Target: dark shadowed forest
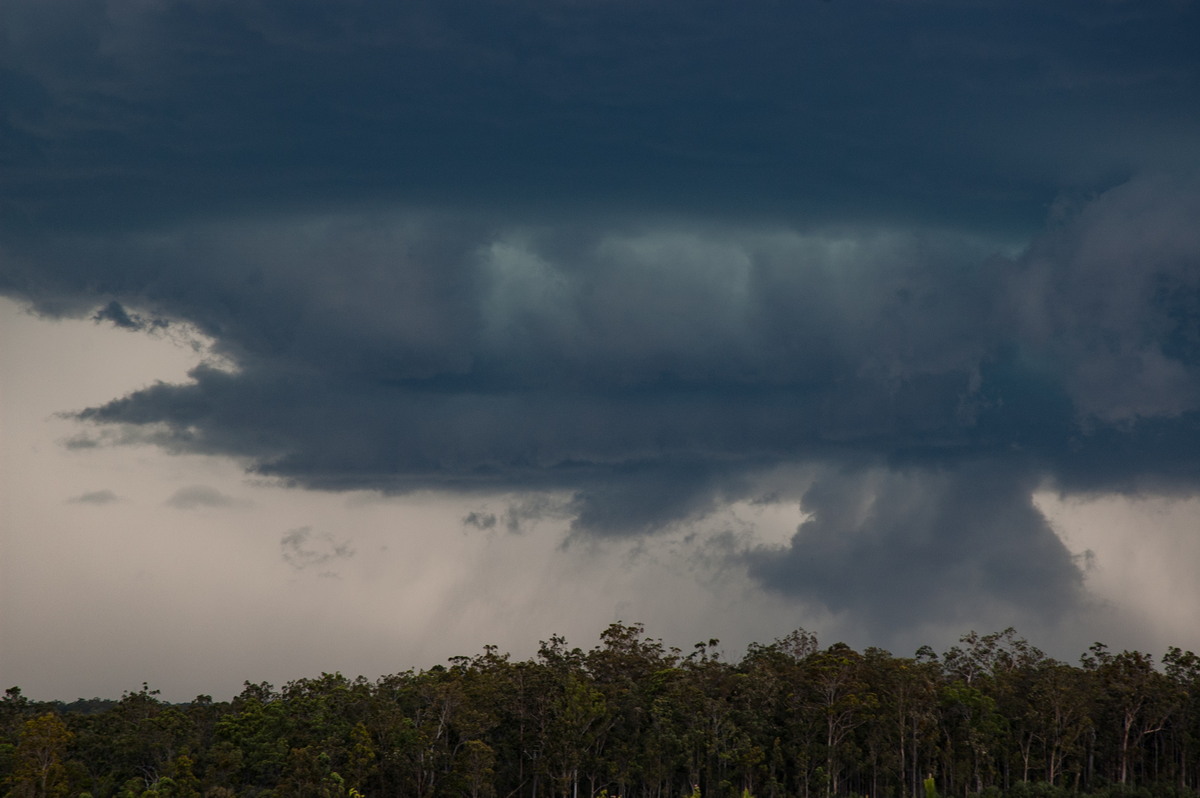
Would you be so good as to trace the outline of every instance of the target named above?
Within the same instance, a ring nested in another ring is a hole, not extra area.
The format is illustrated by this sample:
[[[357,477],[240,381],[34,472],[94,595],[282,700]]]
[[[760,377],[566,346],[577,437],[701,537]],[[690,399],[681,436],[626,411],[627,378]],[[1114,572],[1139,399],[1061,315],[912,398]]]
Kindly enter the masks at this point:
[[[377,796],[508,798],[822,798],[829,796],[1197,796],[1200,785],[1200,657],[1173,647],[1159,660],[1138,651],[1113,652],[1097,643],[1075,665],[1054,660],[1010,630],[986,635],[970,633],[941,655],[926,646],[906,658],[872,647],[860,652],[840,643],[825,647],[802,629],[768,645],[752,645],[738,663],[723,660],[713,639],[686,653],[647,636],[641,625],[613,624],[587,652],[552,636],[531,660],[517,661],[488,645],[477,657],[453,657],[448,664],[369,679],[325,673],[281,686],[249,683],[229,702],[202,696],[183,704],[166,703],[148,685],[116,698],[37,703],[11,687],[0,705],[0,783],[11,798],[234,798],[373,798]]]

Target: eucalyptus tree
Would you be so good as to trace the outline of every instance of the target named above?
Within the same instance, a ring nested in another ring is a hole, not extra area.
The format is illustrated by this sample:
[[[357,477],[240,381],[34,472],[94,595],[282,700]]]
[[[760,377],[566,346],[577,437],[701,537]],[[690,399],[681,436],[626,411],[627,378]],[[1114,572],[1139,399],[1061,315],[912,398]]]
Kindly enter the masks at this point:
[[[20,728],[13,758],[12,774],[10,778],[13,798],[65,798],[69,788],[65,763],[69,745],[74,736],[60,717],[55,713],[46,713],[25,720]]]
[[[823,755],[823,789],[826,796],[838,795],[841,791],[841,779],[845,764],[846,747],[852,732],[867,721],[878,704],[878,698],[865,678],[867,674],[862,655],[843,643],[837,643],[822,651],[811,654],[804,661],[804,671],[808,684],[808,704],[816,713],[821,734],[820,750]]]
[[[1027,780],[1034,772],[1040,772],[1042,780],[1053,786],[1061,785],[1068,773],[1075,772],[1074,786],[1078,786],[1081,780],[1084,746],[1088,736],[1094,729],[1092,715],[1093,707],[1087,681],[1087,674],[1079,669],[1054,660],[1045,660],[1036,670],[1028,692],[1029,702],[1026,718],[1039,754],[1040,768],[1026,761],[1022,780]]]
[[[1177,696],[1177,709],[1172,718],[1170,728],[1171,752],[1175,770],[1175,782],[1180,790],[1190,789],[1195,790],[1200,786],[1200,776],[1195,759],[1200,751],[1200,658],[1193,652],[1171,647],[1163,658],[1164,670]]]
[[[1139,773],[1152,778],[1154,774],[1145,773],[1145,749],[1148,739],[1163,731],[1176,706],[1169,679],[1155,669],[1153,660],[1149,654],[1127,650],[1114,655],[1101,644],[1095,644],[1083,659],[1084,666],[1090,673],[1095,691],[1097,707],[1097,727],[1105,732],[1103,742],[1117,751],[1107,776],[1123,786]]]
[[[597,753],[603,753],[604,766],[597,774],[597,783],[591,786],[594,794],[601,784],[611,785],[616,794],[624,795],[641,778],[651,725],[652,706],[656,696],[660,695],[664,676],[674,671],[681,659],[678,649],[669,649],[659,640],[646,636],[642,624],[613,623],[601,633],[601,642],[586,655],[584,665],[596,690],[603,696],[607,714],[598,733]]]
[[[922,792],[922,781],[932,769],[936,756],[938,725],[938,689],[940,678],[940,664],[932,659],[894,657],[883,649],[869,648],[862,653],[865,677],[875,695],[875,704],[871,709],[865,741],[870,757],[870,795],[892,792],[899,795],[916,795]]]

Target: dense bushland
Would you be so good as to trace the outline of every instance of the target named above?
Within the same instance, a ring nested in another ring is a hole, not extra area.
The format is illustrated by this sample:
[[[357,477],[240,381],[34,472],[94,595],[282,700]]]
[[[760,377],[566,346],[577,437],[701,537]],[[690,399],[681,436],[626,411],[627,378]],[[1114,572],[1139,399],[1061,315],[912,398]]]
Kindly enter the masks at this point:
[[[861,653],[841,643],[821,649],[813,635],[800,630],[769,645],[752,645],[739,663],[723,661],[710,640],[686,654],[645,636],[642,626],[614,624],[588,652],[553,636],[530,661],[517,661],[489,646],[478,656],[452,658],[447,665],[368,680],[327,673],[283,685],[250,684],[228,703],[201,696],[187,704],[164,703],[146,686],[117,700],[38,703],[10,688],[0,705],[0,793],[17,798],[135,798],[348,798],[384,796],[498,798],[682,798],[812,798],[855,796],[1196,796],[1200,781],[1200,657],[1173,647],[1158,664],[1147,654],[1093,646],[1077,666],[1053,660],[1009,630],[989,635],[968,634],[943,655],[925,647],[909,658],[870,647]]]

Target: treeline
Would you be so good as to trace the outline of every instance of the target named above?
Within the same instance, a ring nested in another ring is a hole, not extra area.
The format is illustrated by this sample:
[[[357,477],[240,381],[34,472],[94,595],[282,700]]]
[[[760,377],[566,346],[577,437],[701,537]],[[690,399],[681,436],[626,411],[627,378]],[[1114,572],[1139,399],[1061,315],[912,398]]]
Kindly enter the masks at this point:
[[[838,644],[823,648],[802,629],[769,645],[752,645],[739,663],[723,661],[710,640],[686,654],[645,636],[642,626],[614,624],[588,652],[553,636],[532,660],[516,661],[488,646],[476,657],[455,657],[446,665],[369,680],[329,673],[275,687],[247,682],[241,694],[226,703],[202,696],[187,704],[167,704],[146,686],[115,701],[31,702],[13,687],[0,704],[0,793],[17,798],[234,798],[344,798],[404,796],[414,798],[616,798],[812,798],[834,796],[1196,796],[1200,780],[1200,657],[1173,647],[1157,664],[1149,654],[1093,646],[1077,666],[1050,659],[1012,631],[968,636],[940,656],[925,646],[911,658]]]

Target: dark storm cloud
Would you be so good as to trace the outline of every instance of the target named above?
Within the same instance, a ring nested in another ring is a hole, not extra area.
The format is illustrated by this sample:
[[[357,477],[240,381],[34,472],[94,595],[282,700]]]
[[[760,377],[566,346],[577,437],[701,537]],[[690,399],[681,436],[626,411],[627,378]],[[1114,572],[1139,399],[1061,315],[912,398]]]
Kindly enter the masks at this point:
[[[657,505],[703,506],[685,498],[687,485],[706,485],[730,462],[768,462],[806,447],[914,443],[940,435],[962,444],[959,416],[972,399],[973,369],[999,338],[985,296],[996,288],[997,270],[977,266],[978,247],[900,235],[831,238],[745,231],[616,231],[570,247],[526,233],[496,240],[460,238],[447,256],[405,256],[405,249],[441,251],[422,242],[425,230],[333,231],[296,245],[291,226],[270,235],[288,258],[261,262],[254,251],[275,252],[274,245],[179,234],[187,242],[136,302],[188,319],[214,336],[239,370],[200,367],[188,385],[156,385],[84,414],[89,420],[145,427],[157,441],[187,449],[246,456],[265,472],[324,488],[437,482],[590,482],[580,501],[591,504],[617,489],[661,482],[636,503],[653,522]],[[256,266],[251,281],[220,265],[205,271],[186,252],[199,250],[227,265],[237,260]],[[111,256],[120,269],[147,259],[139,239]],[[358,253],[329,272],[328,259],[352,245]],[[90,279],[64,260],[63,282]]]
[[[131,314],[118,302],[114,300],[98,310],[92,317],[93,321],[100,322],[109,322],[120,328],[132,331],[142,331],[148,328],[161,328],[169,326],[167,321],[159,319],[147,319],[138,314]]]
[[[801,508],[810,514],[786,548],[757,550],[748,555],[751,572],[770,588],[813,601],[871,623],[876,636],[910,625],[914,619],[960,625],[978,622],[980,618],[1048,616],[1074,605],[1083,582],[1078,568],[1031,499],[1036,483],[1024,472],[986,462],[964,462],[951,469],[833,471],[822,476],[805,492]]]
[[[410,201],[554,208],[566,203],[685,207],[719,213],[802,213],[837,219],[862,216],[953,217],[977,226],[1010,228],[1038,221],[1044,204],[1064,186],[1088,188],[1138,169],[1195,165],[1197,9],[1190,3],[844,3],[694,0],[559,3],[542,0],[426,0],[411,3],[188,0],[151,4],[123,0],[16,1],[0,10],[3,32],[5,219],[13,235],[32,226],[146,225],[167,215],[386,195]]]
[[[521,227],[397,211],[354,223],[334,216],[186,228],[156,235],[62,240],[40,261],[48,298],[80,296],[96,265],[104,263],[122,305],[189,321],[211,335],[236,368],[197,367],[189,384],[157,384],[80,414],[125,440],[148,440],[176,451],[230,455],[293,484],[324,489],[566,491],[575,534],[646,534],[758,495],[757,473],[786,462],[809,462],[833,471],[804,495],[810,519],[789,548],[754,550],[746,561],[761,584],[883,626],[904,621],[888,609],[913,579],[927,585],[909,618],[954,620],[990,607],[1054,612],[1078,597],[1079,572],[1030,499],[1044,479],[1068,491],[1194,490],[1197,484],[1197,366],[1192,313],[1199,246],[1187,220],[1200,195],[1196,180],[1144,179],[1113,188],[1056,223],[1020,256],[999,255],[974,239],[935,231],[821,230],[690,225]],[[517,514],[500,513],[466,522],[519,529]],[[163,258],[149,284],[133,280],[154,252]],[[847,496],[871,505],[859,522],[846,515]],[[1038,552],[1035,566],[1016,571],[1027,553]],[[288,556],[304,562],[302,540]]]
[[[824,476],[790,494],[812,514],[789,547],[750,552],[751,573],[766,586],[883,624],[902,621],[876,602],[905,591],[907,574],[926,581],[922,612],[1070,605],[1079,574],[1029,497],[1044,483],[1066,491],[1194,491],[1200,483],[1200,154],[1200,61],[1193,51],[1199,11],[1188,3],[902,3],[451,0],[435,3],[77,2],[5,4],[0,76],[7,93],[0,163],[0,290],[50,315],[88,316],[131,329],[178,323],[211,338],[215,356],[181,385],[154,385],[79,413],[115,440],[239,458],[252,470],[310,489],[403,491],[427,488],[569,498],[466,516],[466,526],[510,529],[566,513],[576,534],[643,535],[761,495],[758,474],[804,462]],[[341,555],[297,529],[280,543],[294,567]],[[1019,574],[1020,551],[1038,560]]]

